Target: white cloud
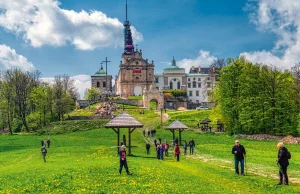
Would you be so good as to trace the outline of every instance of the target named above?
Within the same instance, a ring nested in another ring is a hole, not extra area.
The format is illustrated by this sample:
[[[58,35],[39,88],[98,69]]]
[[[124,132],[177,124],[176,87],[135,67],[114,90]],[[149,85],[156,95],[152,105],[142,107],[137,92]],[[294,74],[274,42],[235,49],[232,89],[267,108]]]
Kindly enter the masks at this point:
[[[109,17],[101,11],[93,11],[87,12],[83,10],[79,12],[71,10],[62,9],[59,7],[60,3],[56,0],[11,0],[7,1],[0,1],[0,26],[17,35],[22,37],[25,41],[30,43],[33,47],[40,47],[44,45],[57,46],[62,46],[70,43],[80,50],[92,50],[99,47],[116,46],[122,45],[123,39],[123,24],[118,19]],[[131,27],[135,43],[143,40],[143,35],[132,26]]]
[[[17,54],[17,52],[13,49],[8,46],[4,45],[0,45],[0,69],[4,69],[19,68],[22,70],[27,71],[34,70],[34,67],[32,63],[27,60],[24,56]]]
[[[211,55],[209,51],[200,50],[199,53],[199,54],[196,58],[192,59],[183,59],[177,62],[177,64],[181,67],[186,69],[186,72],[190,72],[189,71],[192,66],[196,67],[200,66],[202,67],[206,67],[210,66],[213,62],[214,60],[218,60],[217,59],[215,56]]]
[[[245,55],[247,59],[254,62],[263,63],[274,65],[285,68],[290,68],[296,63],[300,61],[300,11],[300,1],[290,0],[265,0],[251,1],[249,0],[247,7],[248,10],[250,10],[250,21],[255,24],[260,31],[269,32],[275,33],[278,37],[278,40],[276,42],[272,51],[264,51],[248,52],[241,53],[241,55]],[[276,53],[281,53],[280,57],[276,56]]]

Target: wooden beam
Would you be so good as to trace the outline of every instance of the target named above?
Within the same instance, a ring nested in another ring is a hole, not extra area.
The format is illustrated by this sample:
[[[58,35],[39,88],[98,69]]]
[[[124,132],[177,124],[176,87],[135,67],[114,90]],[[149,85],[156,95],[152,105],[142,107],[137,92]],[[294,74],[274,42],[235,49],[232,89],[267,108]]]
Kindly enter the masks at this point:
[[[131,130],[132,129],[128,128],[128,140],[129,150],[128,148],[129,152],[128,155],[131,155]]]
[[[116,133],[118,134],[118,131],[113,128],[110,129],[113,129],[115,132]]]
[[[118,154],[117,152],[118,156],[120,151],[119,149],[120,149],[119,145],[120,147],[120,130],[118,127],[117,132],[117,136],[118,134],[117,141],[118,146],[117,144],[118,148],[117,146],[117,150]]]

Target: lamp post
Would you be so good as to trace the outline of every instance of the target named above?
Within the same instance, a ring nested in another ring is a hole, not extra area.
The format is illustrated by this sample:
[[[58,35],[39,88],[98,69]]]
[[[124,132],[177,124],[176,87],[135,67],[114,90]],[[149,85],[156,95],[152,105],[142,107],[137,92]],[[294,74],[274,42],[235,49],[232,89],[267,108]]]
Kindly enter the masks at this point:
[[[123,101],[123,107],[122,108],[124,112],[124,99]]]

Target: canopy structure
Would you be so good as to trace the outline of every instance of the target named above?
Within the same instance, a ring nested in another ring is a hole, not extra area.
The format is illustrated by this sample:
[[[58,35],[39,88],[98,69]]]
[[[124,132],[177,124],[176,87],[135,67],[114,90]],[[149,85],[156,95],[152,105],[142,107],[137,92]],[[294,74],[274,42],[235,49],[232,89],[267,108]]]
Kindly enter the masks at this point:
[[[208,124],[212,121],[210,119],[206,118],[206,119],[200,122],[200,124],[203,124],[205,129],[209,128],[208,127]]]
[[[175,138],[175,130],[177,130],[178,128],[179,134],[179,145],[181,145],[181,135],[182,131],[186,130],[187,128],[188,130],[188,127],[179,121],[177,120],[174,121],[174,122],[169,125],[166,129],[166,130],[170,130],[172,132],[173,136],[173,141]]]
[[[218,127],[218,131],[223,131],[224,127],[224,125],[222,121],[220,120],[218,120],[217,123]]]
[[[120,129],[123,128],[128,128],[128,146],[126,145],[128,148],[128,155],[131,155],[131,133],[137,128],[142,128],[143,126],[140,122],[133,118],[132,116],[125,112],[123,112],[117,116],[105,125],[105,128],[112,128],[117,134],[118,135],[117,140],[117,150],[119,155],[120,141]]]

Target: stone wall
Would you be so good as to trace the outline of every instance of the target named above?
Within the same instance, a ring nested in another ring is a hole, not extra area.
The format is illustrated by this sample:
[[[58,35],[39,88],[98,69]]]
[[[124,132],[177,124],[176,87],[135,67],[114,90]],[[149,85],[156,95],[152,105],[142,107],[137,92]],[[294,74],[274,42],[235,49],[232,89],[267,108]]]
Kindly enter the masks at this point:
[[[140,107],[143,107],[143,100],[111,100],[111,102],[119,104],[123,104],[124,103],[126,105],[132,105]]]
[[[183,107],[187,109],[187,102],[170,101],[168,101],[164,103],[164,107],[167,109],[178,109],[179,107]]]
[[[88,107],[88,106],[102,101],[98,100],[77,100],[76,103],[76,107],[79,108],[83,108]]]

